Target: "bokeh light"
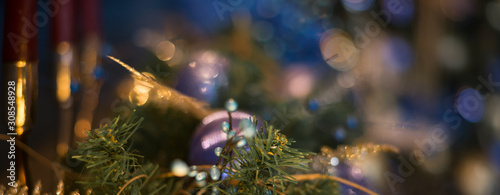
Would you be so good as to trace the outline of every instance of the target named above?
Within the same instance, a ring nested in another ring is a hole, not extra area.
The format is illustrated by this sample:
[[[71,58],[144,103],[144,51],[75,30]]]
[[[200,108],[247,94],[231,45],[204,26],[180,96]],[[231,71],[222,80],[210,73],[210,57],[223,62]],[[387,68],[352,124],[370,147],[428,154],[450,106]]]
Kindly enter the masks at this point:
[[[353,74],[349,72],[344,72],[337,77],[337,81],[340,86],[346,88],[350,88],[354,86],[356,81],[356,80]]]
[[[333,130],[334,138],[339,141],[343,141],[344,140],[346,136],[346,132],[344,128],[340,127],[337,128]]]
[[[494,172],[490,164],[481,157],[472,155],[474,156],[467,158],[460,161],[459,171],[458,172],[459,186],[464,194],[470,195],[481,194],[493,194],[494,187],[498,184],[493,174]]]
[[[387,41],[384,49],[385,59],[390,69],[394,70],[399,73],[405,72],[411,67],[414,62],[414,53],[410,44],[404,39],[400,37],[390,37]]]
[[[225,69],[227,62],[224,57],[217,53],[209,50],[210,51],[202,51],[195,55],[194,60],[187,65],[183,67],[179,75],[178,82],[176,88],[178,90],[182,93],[211,103],[216,100],[219,88],[227,86],[227,78],[225,73]]]
[[[339,163],[339,159],[336,157],[332,157],[330,160],[330,164],[333,166],[337,166]]]
[[[465,119],[470,122],[478,122],[482,119],[485,109],[484,100],[482,96],[477,90],[470,88],[466,88],[459,92],[458,99],[457,97],[456,103],[456,107],[461,116]]]
[[[272,24],[266,21],[257,21],[259,22],[255,22],[252,27],[252,35],[254,39],[258,41],[265,42],[270,40],[273,38],[274,28]]]
[[[144,105],[148,100],[150,96],[150,94],[149,93],[152,87],[150,84],[143,81],[135,80],[135,82],[134,86],[130,92],[129,95],[129,100],[130,102],[139,106]],[[145,74],[149,74],[147,75],[153,78],[154,78],[151,74],[147,73],[142,73]]]
[[[351,39],[344,31],[336,29],[332,29],[323,33],[321,37],[320,43],[320,47],[323,58],[325,61],[327,63],[333,68],[340,71],[345,71],[350,69],[357,63],[359,52],[358,54],[358,50],[354,44]]]
[[[175,45],[169,41],[161,41],[156,47],[156,54],[159,59],[163,61],[167,61],[171,59],[174,56],[175,52]]]
[[[286,89],[287,89],[289,95],[295,98],[305,98],[311,91],[312,90],[315,83],[314,75],[313,74],[310,70],[303,66],[291,66],[285,73],[285,78],[287,85]]]
[[[176,159],[172,162],[171,167],[172,173],[177,177],[183,177],[187,175],[188,174],[189,168],[185,162],[179,159]]]
[[[348,10],[352,12],[359,12],[364,11],[373,6],[374,0],[342,0],[342,5]]]
[[[392,0],[383,0],[382,3],[382,7],[385,12],[384,13],[390,16],[386,16],[386,20],[390,23],[394,25],[399,27],[403,27],[409,25],[413,19],[415,10],[415,2],[412,0],[400,0],[396,1]]]
[[[468,52],[464,42],[460,39],[456,37],[452,36],[446,36],[439,40],[437,47],[437,52],[438,58],[442,65],[449,70],[454,71],[458,71],[463,70],[468,62]]]
[[[150,0],[146,1],[102,2],[102,16],[94,18],[102,25],[98,32],[90,35],[84,30],[86,21],[74,20],[77,32],[72,39],[53,42],[58,28],[45,32],[42,26],[25,26],[27,31],[38,30],[38,70],[32,69],[40,78],[17,80],[16,89],[23,89],[38,80],[38,112],[31,111],[30,94],[16,94],[17,125],[32,125],[22,135],[29,135],[29,145],[44,156],[63,156],[72,149],[72,145],[86,137],[85,131],[110,122],[117,115],[128,117],[135,108],[144,120],[131,149],[144,153],[145,160],[156,162],[170,175],[183,176],[187,173],[185,163],[213,166],[220,157],[214,154],[214,148],[223,149],[229,130],[225,101],[233,97],[239,103],[232,119],[253,116],[262,117],[288,137],[297,141],[292,147],[318,152],[324,146],[340,151],[349,146],[367,143],[387,144],[399,149],[398,153],[378,156],[365,155],[372,150],[359,147],[356,154],[327,156],[319,163],[311,163],[311,172],[305,171],[298,174],[322,173],[346,179],[382,194],[391,194],[385,173],[389,170],[400,176],[400,155],[415,165],[411,175],[394,184],[399,194],[499,194],[500,152],[500,1],[450,0],[425,1],[405,0],[245,0],[179,1]],[[149,83],[132,78],[126,69],[107,59],[107,55],[116,57],[156,82]],[[8,20],[0,21],[4,37],[4,51],[24,41],[9,36]],[[2,71],[11,64],[21,70],[30,63],[24,59],[2,62]],[[358,190],[339,183],[338,194],[364,194]],[[233,136],[242,135],[253,138],[254,128],[243,128],[243,132],[232,129]],[[187,171],[191,177],[209,169],[200,165],[197,171]],[[66,143],[58,141],[65,133],[75,137]],[[43,113],[55,109],[67,109],[72,116],[59,112]],[[435,134],[436,125],[443,129],[445,139]],[[205,177],[198,185],[210,185],[213,181]],[[26,118],[34,114],[39,118],[36,124]],[[39,169],[32,180],[49,171]],[[231,191],[230,186],[220,186],[219,190]],[[181,188],[191,188],[196,185],[185,183]],[[56,186],[52,184],[42,180],[43,186]],[[180,94],[191,97],[179,101]],[[40,162],[33,161],[32,167],[39,167]],[[173,90],[156,90],[163,86]],[[191,107],[190,100],[200,102]],[[183,161],[171,164],[177,157]],[[164,127],[169,131],[157,131]],[[242,139],[239,146],[246,145]],[[9,9],[0,6],[0,11]]]

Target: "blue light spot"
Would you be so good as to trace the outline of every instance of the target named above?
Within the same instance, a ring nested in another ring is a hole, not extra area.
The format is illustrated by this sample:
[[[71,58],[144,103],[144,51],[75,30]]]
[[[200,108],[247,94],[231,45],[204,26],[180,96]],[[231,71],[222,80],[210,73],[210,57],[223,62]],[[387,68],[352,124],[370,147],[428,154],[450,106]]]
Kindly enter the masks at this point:
[[[348,11],[353,12],[359,12],[364,11],[368,9],[372,6],[374,1],[372,0],[342,0],[342,3],[345,9],[346,8]]]
[[[348,128],[353,129],[357,128],[358,122],[357,118],[354,116],[349,116],[347,119],[347,124]]]
[[[78,91],[80,86],[78,81],[72,80],[70,85],[70,89],[72,93],[74,93]]]
[[[319,103],[315,100],[311,100],[310,102],[309,100],[309,104],[308,106],[309,110],[313,111],[317,111],[319,108]]]
[[[412,48],[408,42],[404,39],[400,37],[391,37],[388,41],[386,47],[385,57],[387,61],[387,65],[391,68],[400,73],[405,71],[409,69],[413,63],[414,61],[413,51]]]
[[[334,133],[335,138],[340,141],[344,139],[345,139],[346,135],[346,130],[345,132],[344,128],[337,128]]]
[[[471,88],[468,88],[461,91],[456,101],[456,107],[460,115],[465,119],[470,122],[471,122],[475,123],[480,121],[481,120],[484,113],[485,107],[483,98],[479,92]]]
[[[400,0],[396,1],[392,0],[385,0],[382,2],[382,6],[383,10],[378,13],[379,17],[386,17],[382,19],[396,26],[401,27],[407,26],[413,19],[414,14],[414,10],[415,4],[413,0]]]
[[[104,69],[102,67],[98,66],[96,66],[93,72],[93,76],[95,79],[99,79],[103,78],[103,77],[105,73]]]

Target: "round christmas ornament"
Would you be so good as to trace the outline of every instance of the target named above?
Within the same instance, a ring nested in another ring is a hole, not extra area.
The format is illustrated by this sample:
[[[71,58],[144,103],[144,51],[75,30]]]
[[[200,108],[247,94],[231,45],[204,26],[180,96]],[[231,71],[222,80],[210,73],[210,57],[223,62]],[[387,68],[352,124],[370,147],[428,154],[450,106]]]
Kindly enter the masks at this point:
[[[211,114],[204,118],[194,133],[193,137],[190,144],[189,163],[193,165],[211,165],[216,164],[219,158],[216,154],[215,149],[219,147],[223,148],[227,140],[228,136],[225,132],[221,126],[224,122],[229,122],[229,116],[227,111],[223,110]],[[232,127],[234,132],[236,136],[243,136],[245,130],[239,125],[241,121],[247,120],[254,117],[251,115],[240,111],[236,111],[231,113],[232,121]],[[263,122],[262,123],[260,119],[255,129],[258,130],[263,126]]]

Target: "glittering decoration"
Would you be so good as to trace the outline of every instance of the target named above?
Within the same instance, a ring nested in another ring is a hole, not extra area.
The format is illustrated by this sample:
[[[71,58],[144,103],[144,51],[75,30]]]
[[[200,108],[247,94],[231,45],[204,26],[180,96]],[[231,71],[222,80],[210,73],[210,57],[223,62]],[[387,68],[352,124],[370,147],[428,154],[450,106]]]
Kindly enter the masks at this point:
[[[212,191],[213,192],[210,194],[215,195],[219,194],[219,192],[217,188],[213,188]]]
[[[0,185],[0,195],[28,195],[29,188],[28,186],[20,185],[19,181],[18,181],[14,183],[14,187],[10,187],[10,185],[7,189],[4,185]],[[38,195],[42,194],[42,185],[40,180],[38,181],[37,181],[33,187],[31,194],[32,195]],[[63,181],[59,181],[55,194],[59,195],[63,195],[64,193],[64,183]],[[80,195],[79,191],[77,190],[69,192],[70,195]],[[88,195],[92,192],[90,188],[86,193]],[[48,193],[43,193],[46,194]]]
[[[215,148],[214,153],[217,155],[215,156],[220,156],[221,152],[222,152],[222,148],[220,147],[216,147],[218,148]]]
[[[397,153],[400,151],[396,147],[389,145],[383,144],[381,145],[369,143],[367,144],[360,144],[353,146],[342,145],[337,147],[337,150],[333,150],[333,149],[327,146],[322,147],[320,154],[322,156],[326,156],[328,161],[330,161],[332,157],[336,157],[339,160],[353,160],[364,157],[377,155],[380,152],[388,152]],[[325,163],[331,163],[327,162],[321,161]]]
[[[244,119],[240,121],[239,124],[238,124],[241,129],[243,129],[252,125],[250,120],[248,119]]]
[[[336,157],[332,157],[330,160],[330,164],[333,166],[337,166],[339,163],[339,159]]]
[[[35,195],[40,195],[41,193],[42,188],[41,190],[42,185],[40,180],[35,184],[35,188],[34,186],[32,194]]]
[[[210,169],[210,175],[212,179],[212,180],[216,181],[219,180],[220,176],[220,172],[219,168],[215,165],[213,165]]]
[[[227,135],[227,139],[230,139],[234,137],[236,133],[234,132],[236,131],[232,131],[232,130],[228,132]]]
[[[175,159],[172,163],[171,168],[174,175],[178,177],[183,177],[187,175],[189,170],[189,169],[186,163],[179,159]]]
[[[256,129],[254,125],[250,123],[250,124],[245,126],[245,127],[241,128],[243,129],[243,134],[245,138],[250,138],[254,137],[256,133]]]
[[[228,122],[224,121],[221,125],[221,128],[224,133],[227,133],[228,132],[230,127]]]
[[[196,176],[195,178],[197,182],[199,182],[204,181],[207,175],[207,173],[205,172],[199,172]]]
[[[333,149],[327,146],[323,146],[318,154],[313,157],[313,161],[309,164],[312,171],[327,175],[333,176],[354,182],[358,185],[369,188],[373,188],[373,183],[369,179],[369,175],[367,167],[363,166],[375,159],[378,154],[383,152],[398,153],[398,149],[396,147],[389,145],[381,145],[369,143],[359,144],[353,146],[343,145],[338,146],[337,149]],[[348,190],[351,190],[353,186],[341,182],[341,188]]]
[[[197,174],[198,173],[197,168],[196,166],[190,166],[189,169],[188,176],[191,177],[195,177]]]
[[[77,190],[75,191],[70,192],[70,195],[80,195],[79,191]]]
[[[64,183],[63,181],[59,181],[58,185],[57,186],[56,195],[63,195],[64,193]]]
[[[216,164],[219,158],[219,157],[215,155],[214,151],[216,147],[224,147],[225,143],[227,140],[227,135],[221,129],[221,124],[225,121],[229,123],[230,122],[228,112],[224,110],[215,112],[204,118],[194,133],[190,143],[189,160],[189,164],[195,165],[199,165]],[[232,130],[235,134],[235,136],[243,136],[243,131],[238,125],[242,120],[251,118],[254,116],[243,112],[237,111],[231,113],[231,118]],[[259,122],[257,125],[257,129],[259,129],[263,126],[263,122]]]
[[[191,97],[184,95],[169,87],[159,84],[154,77],[141,73],[126,64],[115,58],[108,56],[108,57],[121,65],[129,71],[134,79],[135,85],[140,86],[138,91],[135,91],[136,94],[134,99],[142,100],[139,102],[143,104],[147,102],[154,102],[156,106],[160,109],[165,109],[171,107],[181,110],[187,113],[191,114],[197,118],[201,119],[208,115],[209,111],[205,107],[209,106],[204,102],[199,101]]]
[[[238,147],[242,147],[246,145],[247,143],[245,139],[239,139],[236,146]]]
[[[233,112],[237,110],[238,108],[238,104],[234,99],[230,99],[226,101],[225,106],[226,110],[230,112]]]

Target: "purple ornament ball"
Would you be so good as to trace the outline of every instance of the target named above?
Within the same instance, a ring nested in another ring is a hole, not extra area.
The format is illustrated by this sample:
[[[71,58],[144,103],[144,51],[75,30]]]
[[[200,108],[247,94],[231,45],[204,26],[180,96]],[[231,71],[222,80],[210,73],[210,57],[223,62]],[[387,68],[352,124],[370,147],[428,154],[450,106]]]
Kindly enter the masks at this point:
[[[226,110],[215,112],[205,117],[195,131],[190,144],[189,159],[189,163],[192,165],[211,165],[216,164],[219,158],[214,152],[215,148],[219,147],[223,148],[227,140],[227,134],[222,131],[221,125],[224,121],[229,122],[229,116]],[[253,115],[238,111],[231,113],[232,119],[232,125],[233,129],[236,133],[236,136],[242,136],[243,133],[239,126],[240,121],[247,119],[253,118]],[[263,127],[263,122],[258,119],[257,130]]]

